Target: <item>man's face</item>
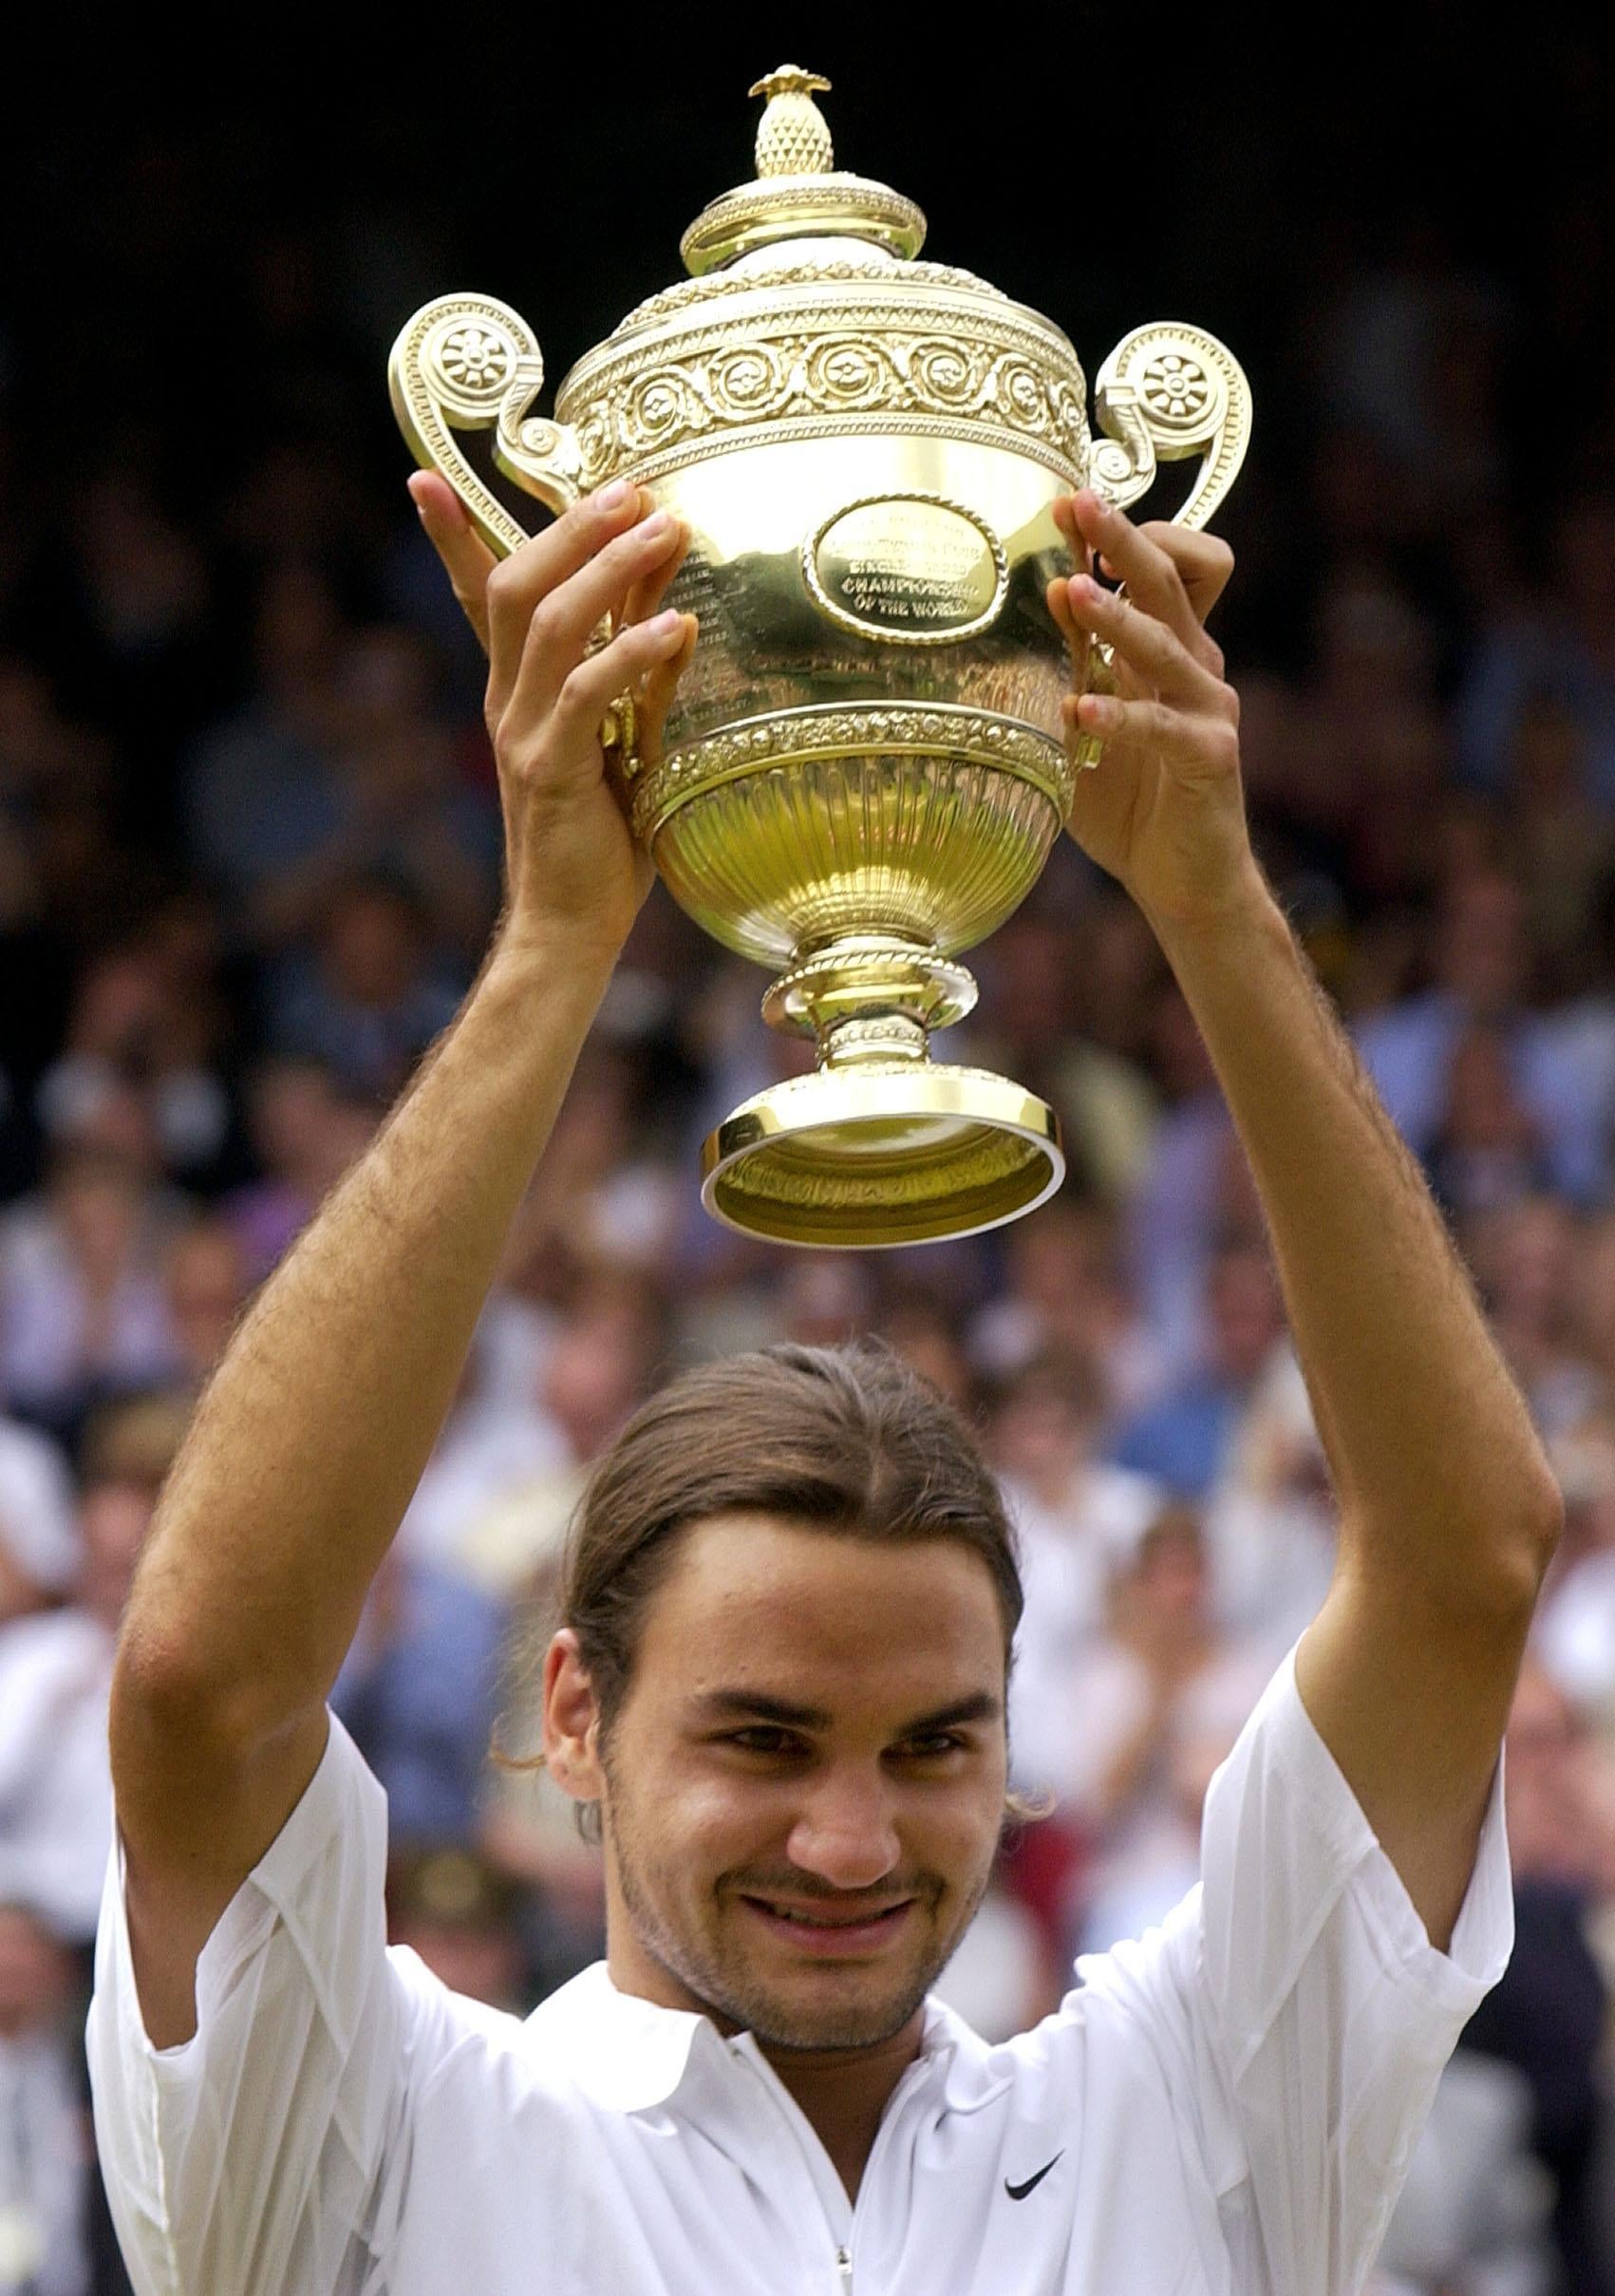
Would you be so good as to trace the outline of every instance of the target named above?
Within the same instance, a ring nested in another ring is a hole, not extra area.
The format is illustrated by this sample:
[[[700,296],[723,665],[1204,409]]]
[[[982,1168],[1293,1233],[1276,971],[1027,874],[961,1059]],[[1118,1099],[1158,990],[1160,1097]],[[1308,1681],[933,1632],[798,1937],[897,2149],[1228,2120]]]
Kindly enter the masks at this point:
[[[669,2006],[703,2009],[780,2049],[861,2049],[892,2038],[911,2020],[981,1902],[998,1845],[1006,1778],[1004,1632],[990,1573],[982,1559],[952,1540],[884,1548],[764,1516],[716,1517],[688,1531],[645,1621],[632,1681],[602,1761],[610,1969],[619,1985]]]

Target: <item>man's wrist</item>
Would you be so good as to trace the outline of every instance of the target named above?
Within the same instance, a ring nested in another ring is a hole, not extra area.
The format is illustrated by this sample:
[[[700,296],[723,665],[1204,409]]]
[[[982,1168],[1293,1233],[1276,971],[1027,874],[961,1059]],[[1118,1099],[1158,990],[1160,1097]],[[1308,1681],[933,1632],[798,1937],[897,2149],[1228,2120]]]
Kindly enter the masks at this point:
[[[1252,938],[1289,937],[1289,929],[1271,888],[1253,855],[1221,895],[1189,910],[1156,910],[1141,898],[1138,903],[1174,973],[1194,967]]]
[[[554,1007],[586,1010],[592,1018],[611,979],[621,950],[595,945],[568,931],[535,927],[506,918],[497,931],[479,987],[494,994],[509,993],[524,999],[539,998]]]

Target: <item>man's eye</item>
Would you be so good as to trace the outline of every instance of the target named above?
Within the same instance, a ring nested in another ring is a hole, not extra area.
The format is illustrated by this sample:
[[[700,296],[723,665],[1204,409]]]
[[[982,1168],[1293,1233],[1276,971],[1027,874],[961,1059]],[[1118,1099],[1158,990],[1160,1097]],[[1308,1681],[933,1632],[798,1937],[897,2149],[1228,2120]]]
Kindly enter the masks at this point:
[[[797,1750],[797,1741],[791,1733],[781,1727],[767,1725],[753,1725],[726,1735],[724,1741],[743,1751],[762,1755],[778,1755]]]
[[[923,1760],[938,1760],[964,1748],[966,1742],[958,1734],[951,1732],[937,1732],[907,1741],[902,1751],[911,1758]]]

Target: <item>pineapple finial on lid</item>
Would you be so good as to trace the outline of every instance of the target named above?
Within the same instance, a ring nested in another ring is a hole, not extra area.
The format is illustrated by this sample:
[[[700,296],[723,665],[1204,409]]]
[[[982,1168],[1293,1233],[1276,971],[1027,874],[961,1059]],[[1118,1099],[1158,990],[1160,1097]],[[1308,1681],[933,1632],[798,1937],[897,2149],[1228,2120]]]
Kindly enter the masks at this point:
[[[755,144],[756,177],[709,201],[680,240],[685,267],[696,277],[738,264],[768,248],[813,242],[812,261],[828,260],[823,240],[842,241],[835,259],[855,265],[913,258],[925,239],[925,217],[917,206],[884,184],[836,169],[831,134],[813,98],[830,87],[827,78],[786,64],[757,82],[749,93],[767,99]]]
[[[831,173],[835,163],[830,131],[814,100],[814,94],[830,90],[829,80],[793,65],[783,65],[755,84],[748,93],[768,99],[757,134],[755,153],[758,179]]]

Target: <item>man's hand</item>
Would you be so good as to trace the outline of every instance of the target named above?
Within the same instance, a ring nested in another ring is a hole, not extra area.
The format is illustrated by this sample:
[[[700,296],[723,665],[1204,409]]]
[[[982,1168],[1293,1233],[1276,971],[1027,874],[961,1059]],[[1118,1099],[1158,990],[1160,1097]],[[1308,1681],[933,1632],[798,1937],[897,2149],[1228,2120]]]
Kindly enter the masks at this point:
[[[1126,595],[1115,594],[1085,574],[1050,584],[1047,604],[1081,662],[1092,637],[1111,647],[1115,693],[1073,693],[1063,705],[1068,729],[1101,740],[1105,752],[1097,769],[1080,775],[1069,827],[1081,849],[1123,884],[1153,921],[1187,925],[1213,921],[1249,890],[1254,867],[1247,833],[1239,768],[1237,696],[1224,679],[1222,654],[1202,625],[1233,569],[1231,552],[1217,538],[1157,521],[1140,529],[1089,490],[1057,503],[1055,516],[1077,555],[1125,585]]]
[[[505,562],[497,562],[475,534],[452,488],[437,474],[420,473],[409,483],[423,528],[441,555],[459,600],[491,660],[485,711],[498,766],[505,824],[508,905],[504,937],[533,948],[614,962],[652,880],[651,861],[632,838],[619,788],[608,769],[599,736],[603,717],[625,692],[635,697],[642,748],[653,751],[674,686],[695,642],[695,618],[659,608],[686,546],[684,528],[626,480],[574,507]],[[591,652],[594,633],[608,616],[614,635]]]

